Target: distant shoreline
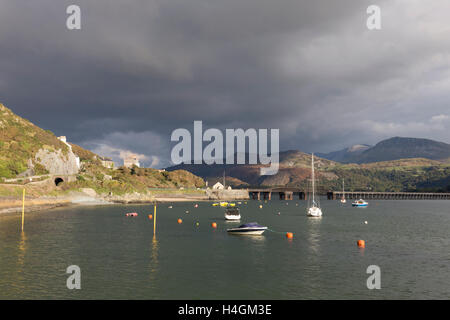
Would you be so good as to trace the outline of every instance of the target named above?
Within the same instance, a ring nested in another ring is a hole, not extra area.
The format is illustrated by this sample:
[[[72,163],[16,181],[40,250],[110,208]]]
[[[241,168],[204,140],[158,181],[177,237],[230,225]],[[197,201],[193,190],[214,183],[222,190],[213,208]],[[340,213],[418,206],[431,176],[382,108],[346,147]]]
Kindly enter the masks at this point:
[[[105,206],[128,205],[147,204],[164,203],[187,202],[211,202],[219,200],[208,199],[204,197],[169,197],[166,196],[162,197],[156,197],[152,200],[141,200],[119,201],[121,200],[113,201],[97,201],[89,199],[85,201],[75,198],[57,199],[33,199],[25,200],[25,212],[35,212],[60,208],[67,208],[89,206]],[[12,215],[22,212],[22,200],[2,200],[0,203],[0,215]]]

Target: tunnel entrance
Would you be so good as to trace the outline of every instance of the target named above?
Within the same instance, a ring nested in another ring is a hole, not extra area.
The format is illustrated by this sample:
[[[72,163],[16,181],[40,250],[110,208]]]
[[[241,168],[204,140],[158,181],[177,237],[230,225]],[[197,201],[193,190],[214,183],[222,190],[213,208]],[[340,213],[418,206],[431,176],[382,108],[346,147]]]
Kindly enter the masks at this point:
[[[64,183],[64,180],[62,178],[58,177],[56,178],[55,178],[54,182],[56,186],[60,185],[63,181]]]

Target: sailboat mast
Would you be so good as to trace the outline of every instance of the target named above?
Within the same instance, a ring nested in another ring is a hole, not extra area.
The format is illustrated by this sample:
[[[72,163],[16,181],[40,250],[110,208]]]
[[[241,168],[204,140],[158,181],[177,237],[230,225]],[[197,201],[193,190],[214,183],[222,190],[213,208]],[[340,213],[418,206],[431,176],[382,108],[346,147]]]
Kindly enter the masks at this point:
[[[312,200],[314,206],[315,200],[315,180],[314,163],[314,155],[312,152],[312,159],[311,157],[312,161]]]
[[[345,193],[344,182],[344,178],[342,181],[343,191],[342,196],[343,200],[345,197]]]

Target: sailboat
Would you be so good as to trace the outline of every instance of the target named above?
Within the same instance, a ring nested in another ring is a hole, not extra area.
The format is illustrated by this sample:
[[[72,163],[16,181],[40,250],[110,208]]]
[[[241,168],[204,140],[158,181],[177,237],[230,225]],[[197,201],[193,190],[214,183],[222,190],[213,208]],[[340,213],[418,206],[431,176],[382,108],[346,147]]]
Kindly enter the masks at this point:
[[[320,217],[322,216],[322,212],[318,204],[315,199],[315,180],[314,161],[314,155],[313,153],[311,158],[312,176],[312,200],[311,205],[308,209],[307,211],[307,215],[311,217]]]
[[[342,189],[343,187],[342,196],[341,203],[346,203],[345,195],[344,186],[344,178],[342,181]]]

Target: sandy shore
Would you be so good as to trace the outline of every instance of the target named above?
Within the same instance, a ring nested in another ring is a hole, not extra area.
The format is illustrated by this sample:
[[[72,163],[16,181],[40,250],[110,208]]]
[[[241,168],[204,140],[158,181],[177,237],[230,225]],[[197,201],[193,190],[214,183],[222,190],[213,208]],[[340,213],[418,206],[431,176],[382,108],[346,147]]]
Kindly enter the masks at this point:
[[[43,210],[47,210],[60,207],[65,207],[73,205],[69,200],[56,200],[51,201],[42,199],[34,199],[32,200],[25,200],[25,212],[34,212]],[[7,201],[2,200],[0,203],[0,214],[13,214],[22,212],[22,201],[16,200]]]
[[[202,197],[194,198],[196,197],[188,197],[184,198],[180,197],[155,197],[154,200],[144,200],[116,201],[112,202],[89,197],[77,197],[79,198],[56,199],[25,199],[25,212],[33,212],[45,210],[49,210],[55,208],[65,207],[82,206],[113,205],[153,203],[190,202],[198,202],[211,201]],[[22,200],[10,200],[0,199],[0,214],[4,215],[20,213],[22,210]]]

